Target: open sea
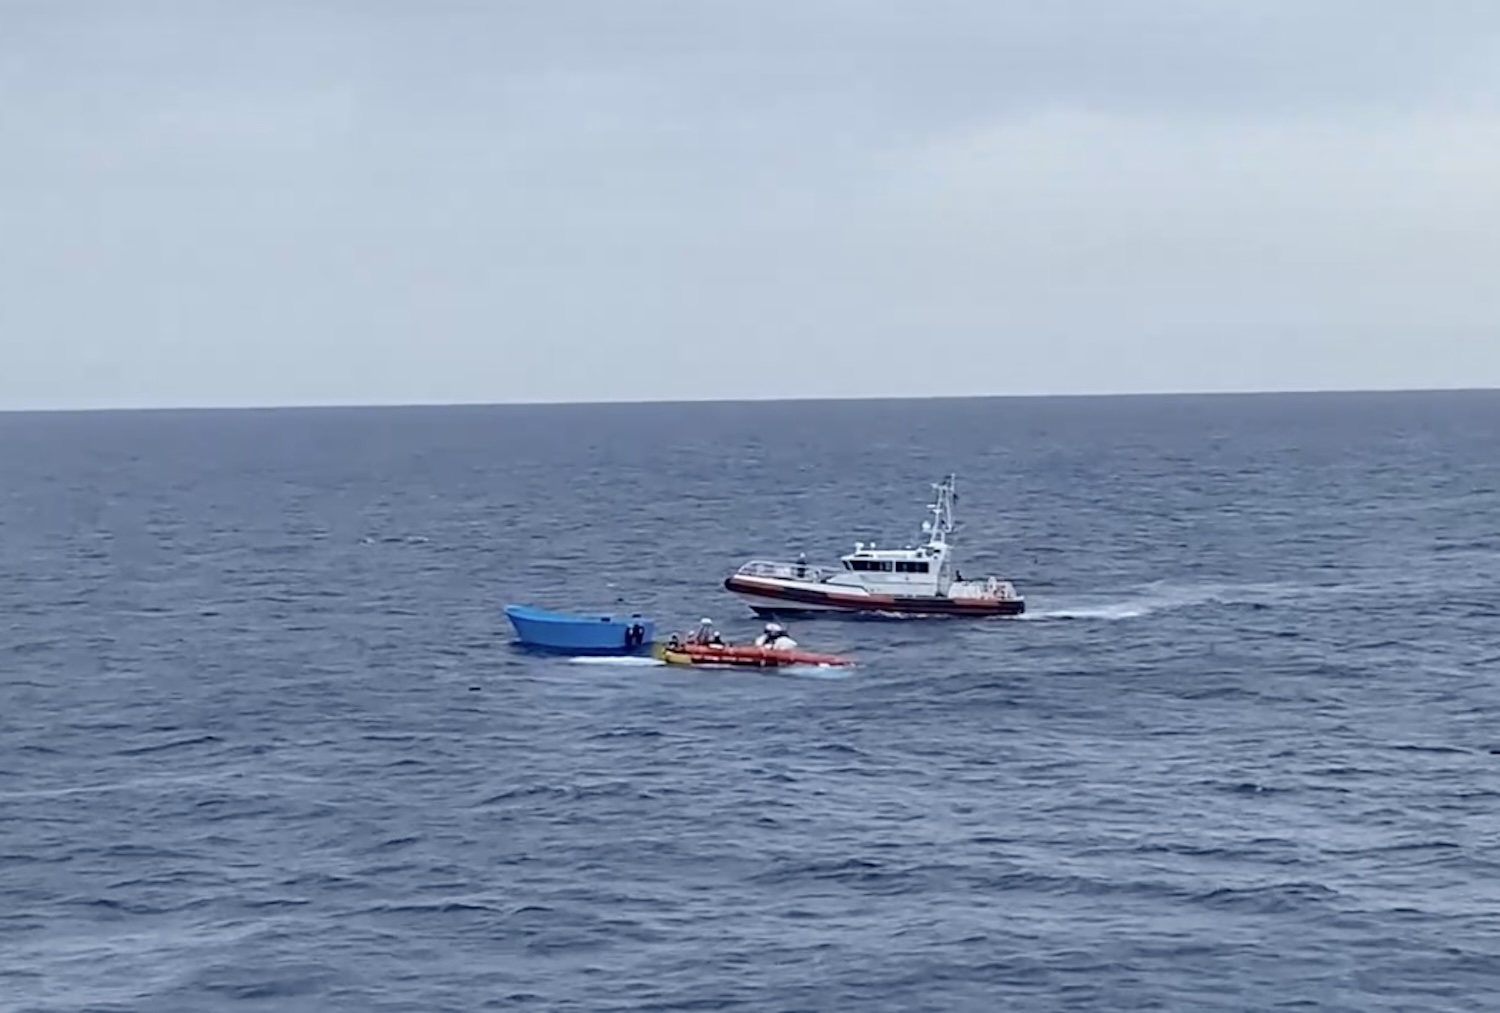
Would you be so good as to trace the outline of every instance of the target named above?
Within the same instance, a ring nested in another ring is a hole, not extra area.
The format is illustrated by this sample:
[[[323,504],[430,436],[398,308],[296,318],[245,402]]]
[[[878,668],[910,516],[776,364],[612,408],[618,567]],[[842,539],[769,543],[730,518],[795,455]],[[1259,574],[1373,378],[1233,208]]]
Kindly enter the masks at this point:
[[[1443,1011],[1500,1009],[1500,392],[41,414],[0,415],[0,1010],[7,1012],[438,1011]],[[706,671],[528,656],[513,648],[504,603],[648,612],[666,633],[708,616],[738,639],[761,625],[720,583],[745,558],[795,556],[831,563],[857,541],[914,542],[936,479],[958,473],[959,566],[1012,579],[1030,608],[1024,619],[789,623],[804,648],[853,654],[859,667],[802,674]]]

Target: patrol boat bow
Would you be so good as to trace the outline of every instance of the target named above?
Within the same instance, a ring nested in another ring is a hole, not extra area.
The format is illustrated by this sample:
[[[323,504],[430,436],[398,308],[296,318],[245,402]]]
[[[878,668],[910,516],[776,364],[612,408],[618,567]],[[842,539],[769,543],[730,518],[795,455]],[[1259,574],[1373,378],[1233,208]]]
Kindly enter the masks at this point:
[[[1024,600],[1009,581],[992,576],[976,580],[962,580],[954,565],[949,537],[955,529],[953,506],[956,499],[956,477],[951,475],[932,486],[938,495],[929,508],[932,517],[921,525],[928,541],[919,546],[900,549],[877,549],[874,544],[856,543],[854,552],[840,557],[842,568],[808,566],[803,560],[793,563],[752,560],[724,580],[724,587],[745,601],[757,614],[766,617],[837,613],[889,615],[1012,616],[1024,613]]]

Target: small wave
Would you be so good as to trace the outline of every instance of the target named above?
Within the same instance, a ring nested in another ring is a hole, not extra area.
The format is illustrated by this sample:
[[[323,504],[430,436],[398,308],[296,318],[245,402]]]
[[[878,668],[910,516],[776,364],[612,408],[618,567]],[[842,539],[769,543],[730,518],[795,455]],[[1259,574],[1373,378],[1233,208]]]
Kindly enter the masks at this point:
[[[194,984],[202,990],[231,1000],[248,1002],[269,1001],[274,1005],[282,1000],[318,994],[335,976],[335,972],[321,965],[274,964],[268,967],[254,969],[236,964],[225,964],[211,967],[195,976]]]
[[[121,756],[138,756],[161,752],[169,750],[213,743],[220,741],[219,737],[211,734],[206,734],[120,750],[117,754]]]
[[[1283,883],[1238,887],[1220,887],[1200,893],[1195,899],[1198,903],[1217,908],[1231,909],[1235,908],[1264,913],[1283,913],[1336,902],[1340,896],[1339,892],[1323,884],[1314,882],[1289,882]]]
[[[475,805],[476,809],[498,804],[542,797],[565,798],[570,794],[566,787],[546,784],[540,785],[525,785],[507,789],[487,797]]]
[[[1461,755],[1470,754],[1475,750],[1459,746],[1453,746],[1442,744],[1412,743],[1390,743],[1388,748],[1396,751],[1437,754],[1457,754]]]
[[[662,737],[662,732],[654,728],[612,728],[588,735],[588,739],[595,740],[629,739],[642,738],[650,739]]]
[[[797,881],[865,882],[899,876],[901,872],[887,870],[881,863],[855,857],[843,858],[822,858],[780,863],[764,872],[752,876],[750,881],[778,886]]]
[[[381,852],[397,850],[421,842],[421,837],[408,835],[391,838],[373,845],[369,850],[375,852]]]
[[[474,900],[451,899],[428,902],[413,902],[375,905],[364,913],[401,915],[412,914],[422,915],[433,914],[448,914],[469,913],[496,914],[500,913],[499,909],[490,904]]]
[[[268,897],[264,898],[247,898],[240,901],[243,906],[251,910],[264,911],[299,908],[314,903],[311,899],[303,897]]]

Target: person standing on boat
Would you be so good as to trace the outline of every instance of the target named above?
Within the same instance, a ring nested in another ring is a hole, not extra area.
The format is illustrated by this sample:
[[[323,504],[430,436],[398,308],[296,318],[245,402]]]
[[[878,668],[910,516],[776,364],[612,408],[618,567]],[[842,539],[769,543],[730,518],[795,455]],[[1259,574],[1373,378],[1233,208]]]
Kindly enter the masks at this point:
[[[767,624],[763,633],[755,639],[755,646],[779,650],[790,650],[797,647],[797,642],[787,634],[784,628],[778,623],[772,622]]]
[[[716,645],[722,646],[723,640],[719,633],[715,630],[711,619],[705,617],[701,619],[698,629],[688,636],[688,643],[705,646]]]
[[[800,580],[805,579],[806,573],[806,560],[805,553],[799,553],[796,568],[796,578]]]

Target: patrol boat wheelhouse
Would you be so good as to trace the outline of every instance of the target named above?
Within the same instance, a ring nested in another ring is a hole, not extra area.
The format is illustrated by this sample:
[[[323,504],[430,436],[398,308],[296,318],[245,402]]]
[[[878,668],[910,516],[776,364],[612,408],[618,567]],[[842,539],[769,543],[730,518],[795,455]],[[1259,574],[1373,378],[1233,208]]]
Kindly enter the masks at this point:
[[[1026,605],[1010,582],[991,576],[976,580],[962,580],[954,565],[949,537],[954,530],[955,475],[933,485],[937,495],[930,507],[931,518],[922,524],[926,544],[898,549],[879,549],[872,543],[856,543],[854,552],[840,557],[842,568],[810,566],[802,560],[793,563],[752,560],[724,580],[724,587],[744,600],[760,617],[806,615],[816,613],[844,613],[893,615],[1012,616],[1023,613]]]

